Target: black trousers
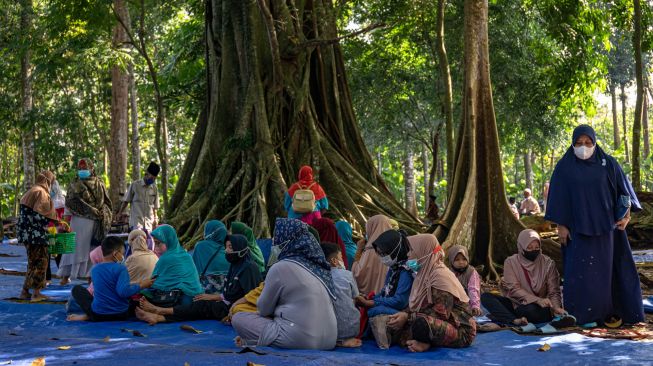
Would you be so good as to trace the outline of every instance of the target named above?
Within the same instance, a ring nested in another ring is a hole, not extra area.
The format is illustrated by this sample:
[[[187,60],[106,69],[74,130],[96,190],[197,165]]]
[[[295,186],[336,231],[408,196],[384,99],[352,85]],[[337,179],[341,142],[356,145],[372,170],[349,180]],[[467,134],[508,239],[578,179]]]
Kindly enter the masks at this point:
[[[127,320],[134,314],[135,304],[131,303],[128,311],[116,314],[98,314],[92,311],[93,294],[92,296],[86,288],[80,285],[75,285],[71,292],[73,297],[89,318],[89,320],[94,322]]]
[[[491,313],[487,316],[494,321],[501,323],[513,325],[514,319],[524,317],[531,323],[545,323],[551,321],[553,318],[550,307],[543,308],[537,304],[533,303],[526,305],[521,305],[514,308],[511,300],[502,296],[484,292],[481,296],[481,304]]]
[[[46,280],[49,281],[52,279],[51,266],[51,257],[49,254],[48,259],[48,264],[46,276]],[[57,267],[59,267],[61,260],[62,256],[61,254],[57,254],[56,256],[55,254],[55,261],[57,265]]]
[[[212,319],[220,321],[228,315],[230,307],[222,301],[204,300],[199,301],[195,301],[187,305],[180,305],[173,307],[173,315],[166,315],[165,317],[167,322],[172,322],[207,319]]]

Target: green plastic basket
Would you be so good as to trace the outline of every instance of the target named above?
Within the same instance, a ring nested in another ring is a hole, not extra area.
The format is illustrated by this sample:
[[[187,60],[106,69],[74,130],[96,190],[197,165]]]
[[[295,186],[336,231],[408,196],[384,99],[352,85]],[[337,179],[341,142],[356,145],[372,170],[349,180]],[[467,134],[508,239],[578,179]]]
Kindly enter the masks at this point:
[[[74,253],[76,245],[76,235],[75,231],[70,233],[66,233],[48,234],[49,242],[49,250],[50,254],[61,254]]]

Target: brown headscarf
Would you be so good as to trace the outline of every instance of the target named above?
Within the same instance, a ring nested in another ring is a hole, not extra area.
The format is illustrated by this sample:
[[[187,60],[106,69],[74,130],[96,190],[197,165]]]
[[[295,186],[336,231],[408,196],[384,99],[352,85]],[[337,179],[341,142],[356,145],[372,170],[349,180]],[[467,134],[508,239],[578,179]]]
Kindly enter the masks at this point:
[[[93,239],[99,243],[103,240],[110,228],[112,219],[111,202],[103,182],[95,175],[92,160],[85,158],[79,161],[77,165],[78,169],[91,171],[91,176],[87,179],[83,180],[77,177],[71,183],[67,191],[66,202],[66,206],[73,215],[83,217],[98,222],[94,227]]]
[[[149,250],[146,239],[146,234],[141,230],[132,230],[127,238],[132,250],[132,254],[127,259],[125,263],[129,274],[131,283],[138,283],[143,280],[151,277],[155,266],[158,261],[158,258],[155,253]]]
[[[53,220],[57,220],[57,215],[50,194],[51,186],[55,180],[54,174],[50,171],[45,170],[37,175],[35,185],[28,190],[21,199],[20,204],[25,206],[46,217]]]
[[[476,270],[469,264],[464,272],[460,273],[454,269],[454,261],[456,257],[461,253],[468,262],[470,261],[467,248],[460,245],[455,245],[448,249],[447,256],[449,264],[452,271],[460,282],[463,287],[466,291],[470,279]]]
[[[530,229],[525,229],[518,235],[518,253],[506,259],[504,263],[504,277],[502,283],[502,289],[505,293],[509,293],[511,289],[511,284],[518,284],[520,288],[532,294],[537,297],[545,297],[548,290],[547,283],[547,275],[551,269],[556,267],[554,261],[541,253],[534,261],[527,260],[522,254],[530,243],[535,240],[541,243],[540,235],[535,231]],[[518,301],[521,303],[525,302],[530,303],[534,301],[533,299],[523,299],[526,301]],[[525,273],[525,270],[528,274],[528,279]]]
[[[409,307],[411,311],[415,312],[420,310],[425,302],[432,305],[432,289],[436,289],[450,293],[460,301],[464,303],[468,303],[469,299],[463,287],[455,276],[445,265],[443,261],[444,257],[444,253],[435,236],[431,234],[420,234],[408,237],[411,247],[411,251],[409,254],[409,259],[416,259],[421,266],[417,273],[413,283],[409,299]]]
[[[391,223],[389,218],[383,215],[375,215],[368,220],[366,224],[366,230],[367,238],[359,260],[354,263],[352,267],[352,273],[358,285],[359,291],[365,295],[373,291],[377,292],[383,288],[388,268],[382,263],[380,258],[373,249],[372,243],[384,232],[392,229]]]

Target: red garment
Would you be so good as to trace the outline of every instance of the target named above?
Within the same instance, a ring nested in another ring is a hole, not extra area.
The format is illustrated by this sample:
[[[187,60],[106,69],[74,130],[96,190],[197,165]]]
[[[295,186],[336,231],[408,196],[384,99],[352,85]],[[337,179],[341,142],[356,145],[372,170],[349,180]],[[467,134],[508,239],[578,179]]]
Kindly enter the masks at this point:
[[[320,185],[314,181],[312,168],[309,166],[303,166],[300,170],[298,176],[298,182],[294,183],[288,190],[288,195],[292,198],[294,194],[297,189],[306,189],[310,188],[315,195],[315,200],[319,200],[325,197],[326,195],[324,191]]]
[[[346,269],[348,266],[346,255],[346,248],[343,242],[338,233],[334,223],[331,219],[327,218],[319,218],[313,220],[312,226],[317,230],[320,236],[320,242],[326,242],[335,243],[339,245],[341,251],[344,264]]]

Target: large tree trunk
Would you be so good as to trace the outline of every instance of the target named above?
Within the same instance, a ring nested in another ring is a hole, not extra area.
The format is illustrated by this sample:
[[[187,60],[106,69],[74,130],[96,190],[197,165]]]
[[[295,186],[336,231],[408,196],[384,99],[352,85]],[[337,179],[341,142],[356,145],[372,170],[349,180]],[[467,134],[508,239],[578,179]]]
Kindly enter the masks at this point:
[[[649,100],[647,90],[645,90],[649,88],[645,88],[643,96],[642,124],[643,134],[643,156],[646,160],[650,155],[650,141],[649,120],[648,116],[649,106]]]
[[[111,69],[112,92],[111,107],[111,141],[109,145],[109,163],[110,167],[109,172],[109,195],[115,210],[120,204],[120,197],[126,187],[127,157],[128,159],[128,118],[129,96],[129,75],[127,71],[118,64],[114,64]],[[117,21],[113,29],[112,47],[119,49],[124,48],[128,40],[125,28]],[[129,24],[129,16],[126,2],[123,0],[113,0],[114,4],[114,8],[116,12],[126,24]]]
[[[622,108],[622,120],[623,134],[623,138],[625,153],[625,159],[626,163],[630,163],[630,158],[628,141],[627,126],[627,118],[626,120],[627,112],[626,103],[627,97],[625,93],[625,83],[620,85],[621,92],[620,97]]]
[[[445,44],[445,37],[444,21],[446,0],[438,0],[437,18],[436,25],[436,32],[437,46],[440,75],[442,82],[442,105],[445,116],[445,137],[447,153],[447,170],[448,192],[451,193],[453,172],[455,163],[454,158],[454,153],[453,100],[452,83],[449,64]]]
[[[610,85],[610,91],[612,106],[612,110],[613,132],[613,147],[616,151],[620,146],[620,141],[619,124],[617,106],[616,84],[612,83]]]
[[[642,13],[640,0],[633,0],[634,12],[633,25],[634,29],[633,40],[634,55],[635,61],[636,91],[636,101],[632,137],[633,141],[632,146],[632,182],[636,192],[641,189],[641,171],[640,164],[641,158],[640,151],[642,123],[642,118],[644,91],[643,69],[642,50],[642,27],[641,23]]]
[[[23,53],[21,59],[21,119],[25,120],[29,119],[33,107],[32,84],[31,45],[32,38],[33,8],[32,0],[21,0],[21,14],[20,18],[21,30],[21,35],[25,39]],[[34,183],[36,174],[35,159],[35,132],[33,123],[29,122],[22,133],[22,139],[24,184],[25,191],[29,189]]]
[[[432,181],[430,175],[430,164],[429,160],[430,158],[428,150],[426,147],[422,147],[422,153],[421,155],[423,171],[424,180],[423,185],[424,183],[424,196],[423,198],[425,211],[428,207],[429,201],[429,196],[432,190]]]
[[[139,139],[138,111],[137,106],[137,94],[133,64],[130,61],[129,68],[129,83],[130,105],[131,127],[131,145],[132,167],[132,180],[140,179],[141,174],[141,163]]]
[[[321,0],[273,1],[207,0],[208,91],[207,128],[193,174],[192,184],[181,202],[169,216],[170,223],[177,227],[183,240],[198,239],[202,225],[207,219],[242,220],[251,225],[257,236],[269,236],[276,217],[284,216],[284,192],[295,179],[302,164],[311,164],[329,199],[330,210],[363,226],[369,216],[380,213],[392,216],[405,227],[414,230],[419,228],[416,218],[404,210],[388,190],[363,143],[353,112],[341,51],[335,39],[337,35],[331,2]]]
[[[530,149],[527,149],[523,156],[525,177],[526,187],[533,191],[534,181],[533,183],[534,178],[533,173],[532,159],[531,157],[532,153]]]
[[[506,199],[500,155],[499,142],[491,90],[488,42],[488,0],[465,0],[464,24],[464,81],[462,119],[458,132],[454,174],[450,201],[442,219],[443,225],[436,230],[436,234],[446,248],[458,244],[462,245],[470,249],[473,264],[485,264],[485,274],[498,279],[494,264],[500,263],[507,257],[515,252],[516,237],[524,227],[511,213]]]
[[[416,188],[415,178],[414,159],[414,155],[412,149],[408,149],[405,154],[404,161],[404,188],[405,206],[406,210],[412,214],[412,215],[417,216]]]

